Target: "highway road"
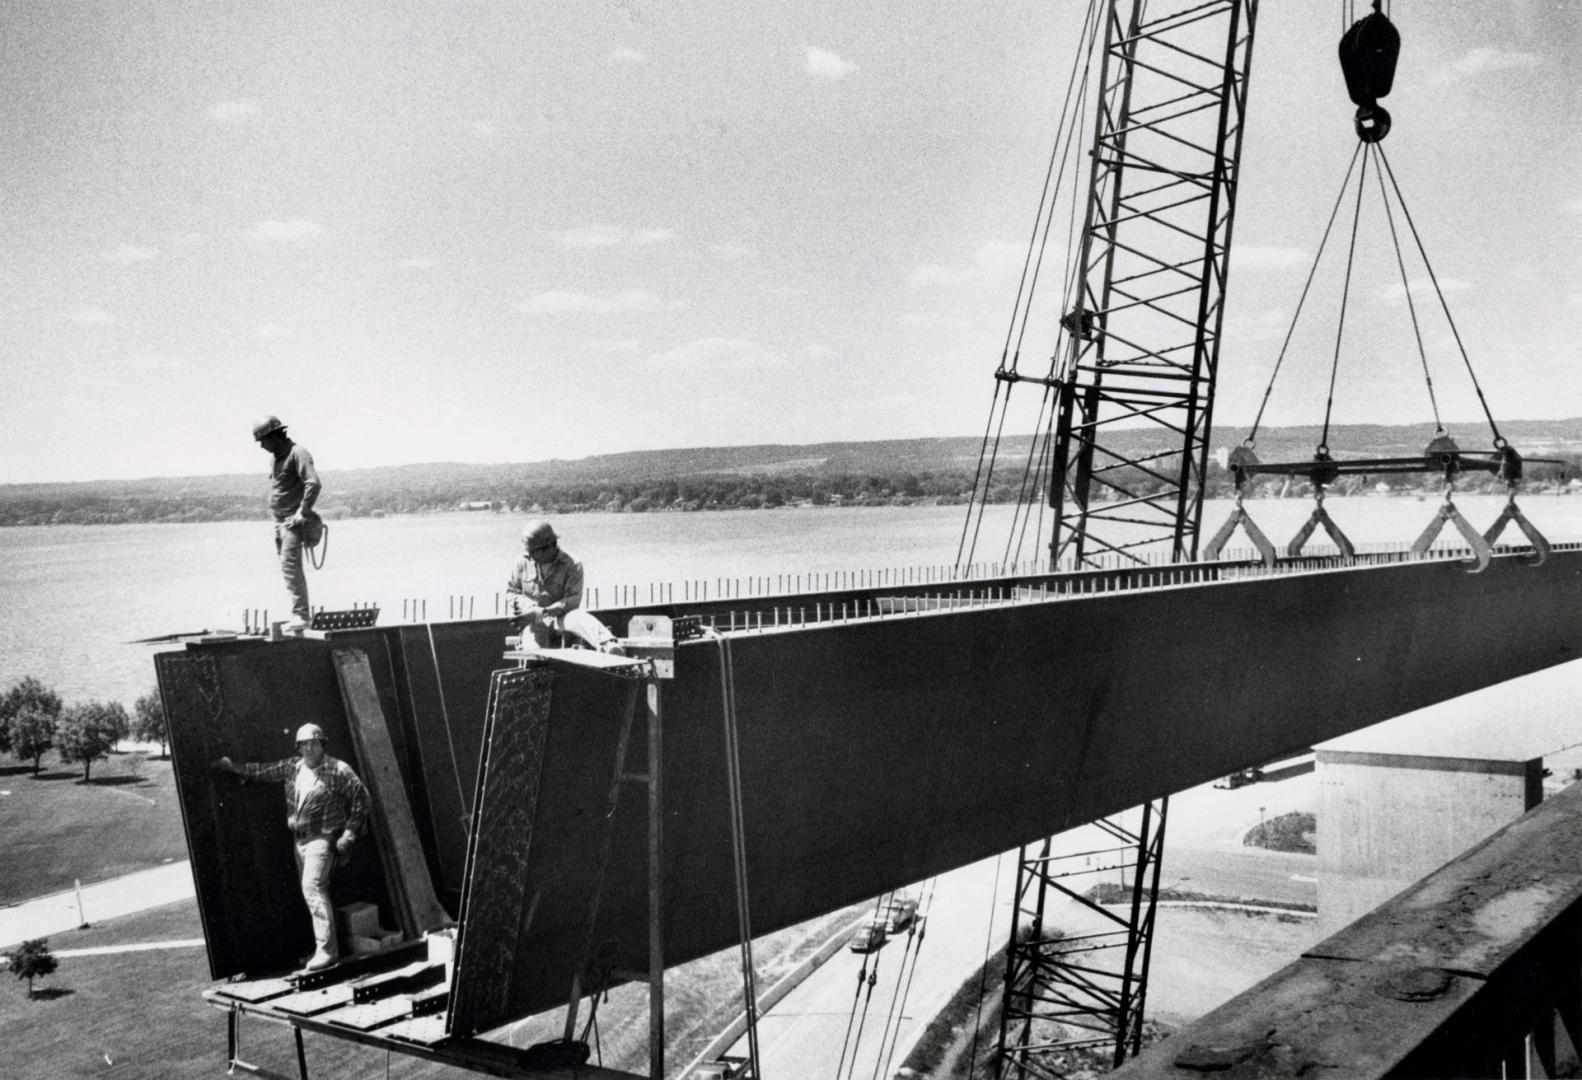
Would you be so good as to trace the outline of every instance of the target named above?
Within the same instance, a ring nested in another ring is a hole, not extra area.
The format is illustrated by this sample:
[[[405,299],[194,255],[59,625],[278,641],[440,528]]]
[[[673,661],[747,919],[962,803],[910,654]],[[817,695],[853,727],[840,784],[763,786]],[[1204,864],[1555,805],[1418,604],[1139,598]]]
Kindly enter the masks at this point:
[[[1017,853],[1011,852],[951,872],[934,881],[922,942],[902,935],[867,957],[842,949],[759,1019],[760,1062],[763,1076],[839,1080],[878,1080],[892,1076],[932,1017],[1009,937]],[[1262,819],[1316,804],[1316,787],[1310,767],[1298,766],[1282,772],[1282,779],[1227,791],[1205,786],[1172,797],[1161,885],[1206,894],[1311,904],[1317,900],[1312,857],[1246,848],[1240,836]],[[1115,840],[1090,825],[1058,836],[1055,850],[1066,854],[1115,847]],[[1071,860],[1070,868],[1097,867],[1065,882],[1079,892],[1100,880],[1120,881],[1119,872],[1102,869],[1115,860],[1101,855]],[[1050,913],[1051,923],[1085,933],[1101,921],[1072,901],[1061,900]],[[909,896],[928,897],[930,882],[906,890]],[[749,1047],[744,1036],[728,1052],[746,1057]]]

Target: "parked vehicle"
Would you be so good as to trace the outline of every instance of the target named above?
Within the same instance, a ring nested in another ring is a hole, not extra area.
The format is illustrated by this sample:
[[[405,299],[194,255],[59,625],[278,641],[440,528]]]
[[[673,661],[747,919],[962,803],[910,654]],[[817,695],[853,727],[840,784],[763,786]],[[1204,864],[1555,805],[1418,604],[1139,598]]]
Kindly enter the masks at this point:
[[[1214,787],[1224,789],[1235,789],[1243,786],[1261,781],[1264,777],[1262,769],[1258,767],[1252,767],[1232,774],[1214,783]]]
[[[918,904],[916,900],[904,898],[892,901],[889,906],[884,925],[886,932],[893,935],[906,930],[912,925],[917,916]]]
[[[849,949],[855,953],[870,953],[878,950],[887,942],[888,937],[885,925],[881,923],[868,922],[853,937],[849,944]]]
[[[697,1066],[688,1076],[688,1080],[752,1080],[752,1072],[749,1059],[736,1056],[724,1055],[711,1062]]]

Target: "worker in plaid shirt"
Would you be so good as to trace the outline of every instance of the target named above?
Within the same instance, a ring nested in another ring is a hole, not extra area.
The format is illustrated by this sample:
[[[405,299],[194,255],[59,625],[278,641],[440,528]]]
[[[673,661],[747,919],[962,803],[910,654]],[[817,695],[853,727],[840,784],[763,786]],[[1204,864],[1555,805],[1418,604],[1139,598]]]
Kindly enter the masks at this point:
[[[303,893],[312,921],[316,948],[305,969],[318,970],[334,963],[338,955],[334,914],[329,895],[330,878],[337,854],[347,856],[367,816],[368,791],[348,764],[325,753],[323,728],[312,723],[301,726],[295,738],[299,755],[273,762],[233,764],[229,757],[222,757],[213,764],[217,770],[233,773],[245,780],[283,782],[288,826],[292,831]]]

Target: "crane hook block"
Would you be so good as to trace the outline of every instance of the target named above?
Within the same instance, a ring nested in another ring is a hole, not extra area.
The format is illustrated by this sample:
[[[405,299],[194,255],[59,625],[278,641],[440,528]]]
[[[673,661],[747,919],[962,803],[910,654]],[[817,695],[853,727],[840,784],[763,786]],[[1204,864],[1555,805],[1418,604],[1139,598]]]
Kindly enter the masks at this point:
[[[1372,13],[1357,21],[1343,34],[1338,47],[1338,55],[1351,101],[1357,106],[1355,125],[1359,139],[1365,142],[1379,142],[1387,135],[1391,125],[1390,113],[1378,105],[1378,100],[1388,95],[1392,87],[1400,44],[1400,35],[1388,18],[1381,12],[1379,0],[1375,0]]]

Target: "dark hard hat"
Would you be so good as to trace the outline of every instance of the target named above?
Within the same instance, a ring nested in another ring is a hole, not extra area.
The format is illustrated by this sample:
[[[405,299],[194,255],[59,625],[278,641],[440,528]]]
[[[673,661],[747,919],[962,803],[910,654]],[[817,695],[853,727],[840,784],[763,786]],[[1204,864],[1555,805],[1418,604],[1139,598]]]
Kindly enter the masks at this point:
[[[278,431],[283,432],[287,426],[276,416],[270,415],[253,426],[253,436],[256,441],[261,441],[266,437]]]
[[[557,541],[558,537],[551,525],[546,521],[539,521],[528,526],[523,530],[522,539],[524,546],[531,548],[546,546]]]

